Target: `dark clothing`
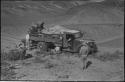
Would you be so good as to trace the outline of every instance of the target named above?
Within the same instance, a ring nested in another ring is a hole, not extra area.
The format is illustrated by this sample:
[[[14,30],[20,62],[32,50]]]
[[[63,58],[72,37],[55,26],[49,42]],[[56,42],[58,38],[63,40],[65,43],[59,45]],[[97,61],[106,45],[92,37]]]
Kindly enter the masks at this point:
[[[33,26],[29,29],[29,33],[33,34],[37,33],[37,28],[34,26]]]
[[[30,27],[28,33],[35,34],[40,33],[44,28],[44,22],[40,23],[42,24],[38,24],[35,26],[31,26],[31,29]]]
[[[40,23],[42,24],[37,24],[37,31],[40,32],[44,29],[44,23]]]
[[[70,41],[74,40],[74,35],[70,34],[67,34],[66,37],[67,40],[71,39],[70,40]]]
[[[40,24],[41,29],[44,29],[44,22]]]
[[[66,38],[68,42],[70,49],[73,49],[73,42],[75,38],[74,39],[74,35],[70,34],[67,34]]]

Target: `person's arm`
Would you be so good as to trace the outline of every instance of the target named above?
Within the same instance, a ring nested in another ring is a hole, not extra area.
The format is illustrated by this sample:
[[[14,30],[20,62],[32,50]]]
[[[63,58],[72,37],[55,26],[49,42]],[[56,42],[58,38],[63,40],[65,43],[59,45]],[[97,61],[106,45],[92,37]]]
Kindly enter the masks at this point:
[[[71,41],[71,38],[69,38],[68,41]]]

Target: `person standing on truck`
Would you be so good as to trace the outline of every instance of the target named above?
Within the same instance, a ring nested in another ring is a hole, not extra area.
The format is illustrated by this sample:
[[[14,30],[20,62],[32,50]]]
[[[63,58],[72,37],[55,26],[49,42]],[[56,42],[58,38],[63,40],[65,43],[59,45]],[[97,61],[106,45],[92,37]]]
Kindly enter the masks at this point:
[[[44,26],[44,22],[43,22],[40,24],[41,30],[45,29]]]
[[[32,25],[29,29],[28,33],[33,34],[37,33],[37,26],[36,25]]]
[[[44,28],[44,22],[40,23],[42,24],[37,24],[37,30],[39,34]]]

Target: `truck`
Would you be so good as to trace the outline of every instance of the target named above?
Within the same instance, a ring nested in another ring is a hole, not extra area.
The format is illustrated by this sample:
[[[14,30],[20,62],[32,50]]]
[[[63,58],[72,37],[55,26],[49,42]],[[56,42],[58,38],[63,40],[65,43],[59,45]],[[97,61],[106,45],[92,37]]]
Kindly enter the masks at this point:
[[[98,51],[97,46],[95,40],[89,39],[84,39],[84,35],[81,31],[69,29],[59,25],[57,25],[47,29],[38,30],[37,29],[34,33],[33,30],[30,30],[26,36],[26,48],[30,51],[34,49],[40,49],[44,51],[49,52],[50,50],[56,48],[54,47],[58,47],[60,48],[60,52],[66,51],[67,52],[75,53],[84,54],[89,54],[96,53]],[[85,49],[87,50],[84,50]],[[84,52],[81,52],[82,51]]]

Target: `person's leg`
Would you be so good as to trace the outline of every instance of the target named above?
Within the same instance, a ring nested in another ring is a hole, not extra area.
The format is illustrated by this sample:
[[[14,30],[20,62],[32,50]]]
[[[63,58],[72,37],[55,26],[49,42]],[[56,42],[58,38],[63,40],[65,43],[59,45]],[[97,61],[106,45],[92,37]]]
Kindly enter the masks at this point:
[[[22,49],[20,56],[20,60],[23,60],[25,58],[26,54],[26,50],[24,49]]]
[[[87,57],[83,57],[82,59],[83,65],[83,70],[86,69],[87,63]]]

